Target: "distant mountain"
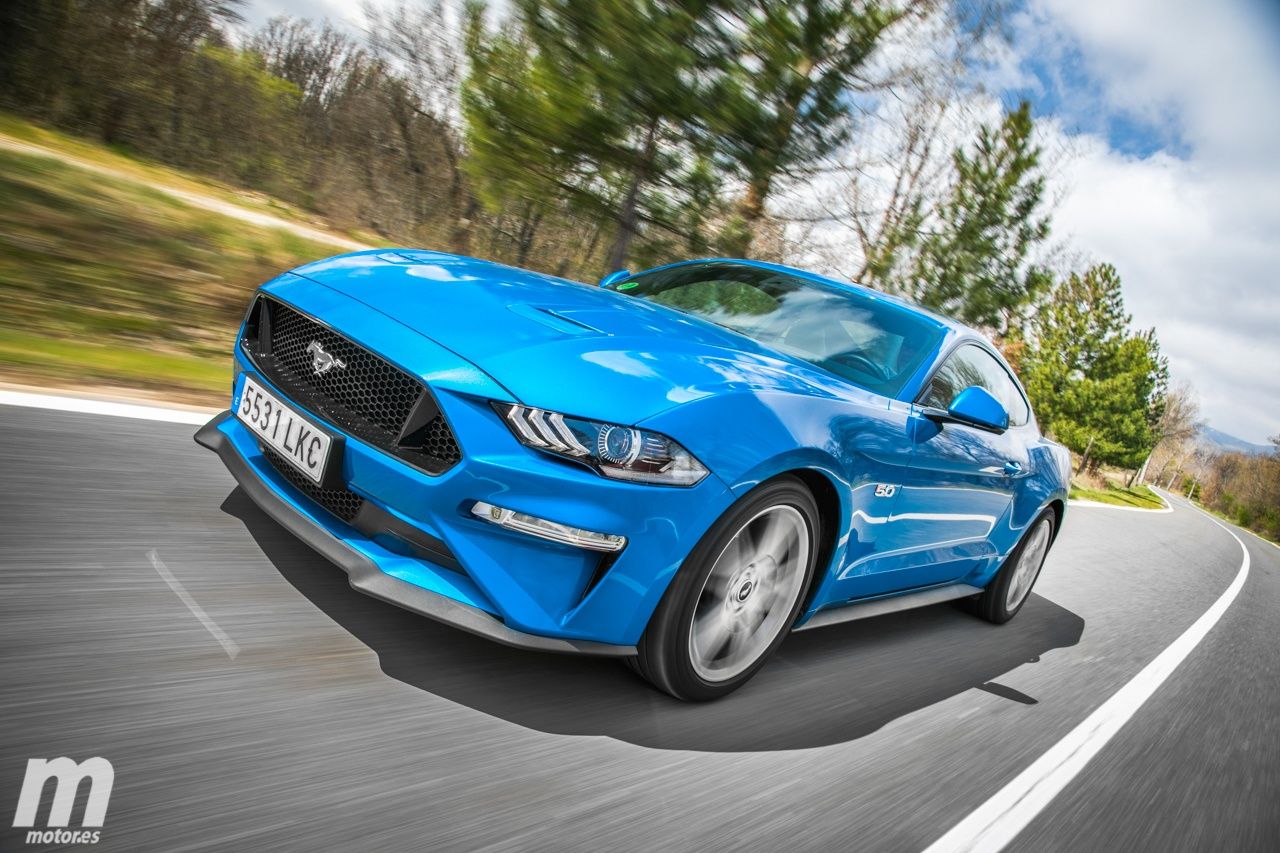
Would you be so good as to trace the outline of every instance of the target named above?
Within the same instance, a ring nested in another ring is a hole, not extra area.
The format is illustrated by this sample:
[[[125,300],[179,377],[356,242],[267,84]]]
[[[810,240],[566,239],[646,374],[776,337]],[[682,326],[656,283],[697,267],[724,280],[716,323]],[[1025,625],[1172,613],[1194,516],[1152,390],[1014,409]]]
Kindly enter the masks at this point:
[[[1201,428],[1200,435],[1201,442],[1221,451],[1236,452],[1254,455],[1263,455],[1271,453],[1274,447],[1270,444],[1262,445],[1248,442],[1205,425]]]

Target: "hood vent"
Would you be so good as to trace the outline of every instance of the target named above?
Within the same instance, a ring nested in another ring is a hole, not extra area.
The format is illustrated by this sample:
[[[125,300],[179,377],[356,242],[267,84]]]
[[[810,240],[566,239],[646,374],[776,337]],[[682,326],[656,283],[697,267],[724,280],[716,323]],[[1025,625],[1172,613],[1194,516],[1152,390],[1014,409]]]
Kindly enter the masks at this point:
[[[593,335],[609,335],[605,331],[558,312],[551,308],[535,306],[524,303],[516,303],[508,306],[509,310],[527,319],[533,320],[565,334],[578,336]]]

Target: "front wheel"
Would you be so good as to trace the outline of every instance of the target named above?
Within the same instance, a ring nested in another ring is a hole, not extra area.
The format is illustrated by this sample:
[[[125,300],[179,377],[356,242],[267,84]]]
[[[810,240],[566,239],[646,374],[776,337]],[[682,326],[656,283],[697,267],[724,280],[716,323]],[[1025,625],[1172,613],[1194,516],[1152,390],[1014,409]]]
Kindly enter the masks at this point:
[[[1050,508],[1044,511],[1029,528],[994,578],[981,595],[969,601],[969,609],[976,615],[993,623],[1002,624],[1012,619],[1024,604],[1040,572],[1052,542],[1056,517]]]
[[[678,698],[693,701],[713,700],[736,689],[752,677],[782,641],[798,615],[814,569],[819,531],[818,510],[812,495],[800,480],[786,475],[764,485],[735,505],[711,528],[688,557],[671,584],[641,640],[633,667],[654,685]]]

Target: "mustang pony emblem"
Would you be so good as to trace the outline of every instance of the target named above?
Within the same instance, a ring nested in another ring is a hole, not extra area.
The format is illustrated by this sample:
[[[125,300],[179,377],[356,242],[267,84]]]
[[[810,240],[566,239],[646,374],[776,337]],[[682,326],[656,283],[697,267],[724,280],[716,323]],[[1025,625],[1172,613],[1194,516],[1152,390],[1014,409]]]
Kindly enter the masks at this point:
[[[312,366],[316,375],[322,375],[334,368],[344,369],[347,365],[344,361],[325,351],[319,341],[311,341],[305,351],[312,356]]]

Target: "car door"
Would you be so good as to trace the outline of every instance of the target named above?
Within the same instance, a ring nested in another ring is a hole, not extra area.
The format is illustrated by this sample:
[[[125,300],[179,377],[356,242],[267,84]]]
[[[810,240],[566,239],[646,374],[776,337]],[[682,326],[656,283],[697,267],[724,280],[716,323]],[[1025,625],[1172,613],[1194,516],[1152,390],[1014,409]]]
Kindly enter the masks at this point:
[[[1030,428],[1030,410],[1015,380],[997,357],[979,342],[965,342],[956,347],[937,369],[911,409],[913,453],[895,506],[896,564],[887,568],[896,590],[956,580],[989,563],[999,553],[992,536],[1007,522],[1015,490],[1030,468],[1025,433]],[[1009,428],[1001,432],[927,417],[926,410],[946,410],[958,392],[975,385],[986,389],[1003,404],[1010,417]]]

